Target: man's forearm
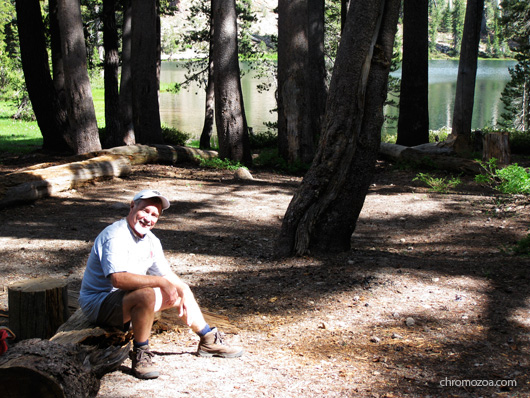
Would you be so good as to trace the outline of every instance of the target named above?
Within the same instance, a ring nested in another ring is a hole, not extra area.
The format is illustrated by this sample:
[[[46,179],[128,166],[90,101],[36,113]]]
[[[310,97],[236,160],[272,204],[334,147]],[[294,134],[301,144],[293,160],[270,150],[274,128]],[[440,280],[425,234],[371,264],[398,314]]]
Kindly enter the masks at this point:
[[[115,273],[110,276],[112,285],[116,288],[129,291],[134,290],[151,287],[152,288],[158,287],[163,288],[167,285],[168,281],[166,278],[159,276],[147,275],[143,275],[135,274],[127,272],[118,272],[120,273]]]

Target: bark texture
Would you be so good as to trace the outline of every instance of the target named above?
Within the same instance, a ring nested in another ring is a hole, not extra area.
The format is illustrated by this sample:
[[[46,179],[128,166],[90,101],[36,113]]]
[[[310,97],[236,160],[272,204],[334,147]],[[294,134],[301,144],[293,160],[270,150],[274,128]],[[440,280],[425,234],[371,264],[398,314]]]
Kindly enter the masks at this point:
[[[493,158],[497,159],[497,165],[501,167],[509,165],[511,161],[511,153],[509,141],[509,132],[492,132],[484,135],[483,142],[483,161],[488,161]]]
[[[95,397],[99,389],[100,379],[103,375],[116,369],[126,359],[130,346],[120,347],[109,347],[105,349],[94,347],[70,344],[65,345],[47,340],[29,339],[21,342],[9,349],[7,353],[0,358],[0,396],[7,398],[28,398],[32,397],[49,398],[69,397],[73,398],[88,397]]]
[[[120,140],[124,143],[121,145],[134,145],[136,142],[133,123],[132,90],[131,61],[132,22],[132,9],[131,0],[124,0],[123,23],[122,46],[122,62],[119,99],[120,131]]]
[[[18,340],[23,340],[31,338],[40,338],[47,339],[54,335],[58,327],[64,323],[69,317],[68,303],[67,280],[52,278],[38,278],[23,281],[9,286],[8,290],[9,300],[9,326],[16,335]]]
[[[408,146],[420,145],[429,142],[428,84],[428,2],[423,0],[408,0],[404,2],[403,33],[403,51],[402,74],[400,94],[397,144]]]
[[[90,83],[87,70],[86,49],[79,1],[58,0],[58,18],[60,27],[61,45],[65,77],[66,101],[68,114],[69,128],[74,153],[81,154],[101,149],[99,134],[93,102]]]
[[[132,0],[132,39],[131,58],[133,124],[137,143],[148,144],[158,144],[163,143],[158,98],[159,83],[158,78],[158,61],[159,57],[158,50],[158,23],[157,4],[156,0]]]
[[[219,158],[228,159],[241,162],[247,165],[251,165],[252,161],[248,131],[241,86],[238,58],[237,29],[237,20],[235,0],[217,0],[213,2],[214,28],[214,47],[213,52],[214,58],[215,110],[216,129],[219,140]]]
[[[119,63],[119,44],[117,27],[116,22],[116,0],[103,0],[103,37],[105,53],[104,64],[105,107],[105,118],[106,146],[111,147],[125,145],[120,136],[119,93],[118,89]]]
[[[484,8],[484,0],[468,0],[467,3],[459,65],[457,78],[454,110],[453,117],[452,132],[448,141],[453,142],[455,152],[464,155],[471,152],[471,129],[474,100],[480,33]]]
[[[208,76],[207,88],[206,86],[205,111],[205,118],[203,127],[200,138],[200,149],[211,149],[211,138],[213,135],[214,128],[215,102],[214,75],[214,69],[213,52],[214,42],[213,38],[214,34],[214,28],[213,17],[210,17],[209,49]]]
[[[324,2],[320,0],[298,0],[294,1],[280,0],[278,11],[279,36],[278,41],[278,133],[279,149],[281,156],[290,163],[299,161],[309,164],[313,159],[315,153],[317,140],[321,130],[327,94],[325,80],[326,74],[324,60]]]
[[[30,0],[17,0],[16,5],[18,27],[22,65],[29,97],[41,132],[43,136],[43,149],[50,152],[63,152],[71,149],[67,139],[66,111],[59,100],[59,96],[51,76],[45,39],[44,26],[39,2]],[[50,7],[52,39],[52,46],[57,36],[55,26],[56,18],[54,2],[50,2]],[[59,66],[54,61],[54,71],[58,70],[56,78],[60,81]]]
[[[301,255],[311,252],[343,251],[350,248],[352,234],[372,177],[380,142],[380,131],[383,121],[383,108],[400,3],[399,0],[382,0],[375,2],[364,0],[351,3],[338,53],[328,99],[325,124],[318,151],[311,167],[293,198],[285,215],[277,245],[277,254],[281,256],[296,254]]]

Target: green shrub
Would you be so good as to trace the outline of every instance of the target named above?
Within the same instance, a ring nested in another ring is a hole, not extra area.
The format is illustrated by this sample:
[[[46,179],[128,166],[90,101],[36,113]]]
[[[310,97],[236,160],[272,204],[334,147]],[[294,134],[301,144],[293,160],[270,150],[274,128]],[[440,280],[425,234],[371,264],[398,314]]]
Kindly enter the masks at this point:
[[[273,148],[277,146],[278,140],[277,134],[269,130],[265,132],[261,133],[250,133],[249,135],[250,145],[251,149]]]
[[[274,170],[286,172],[290,174],[304,174],[308,170],[310,166],[309,164],[305,164],[300,161],[295,162],[292,164],[290,164],[284,159],[279,155],[277,148],[269,148],[260,152],[257,158],[255,158],[253,162],[255,166],[260,167],[273,169]]]
[[[423,182],[428,185],[431,191],[441,193],[446,193],[450,190],[461,184],[461,181],[459,177],[453,177],[449,178],[443,177],[435,177],[427,173],[418,173],[416,177],[412,180],[414,181],[419,180]]]
[[[190,139],[191,135],[183,132],[175,128],[166,126],[162,126],[162,135],[165,143],[171,145],[175,145],[184,146],[189,139]]]
[[[512,130],[514,131],[510,131],[510,149],[512,153],[519,154],[530,154],[530,133],[516,130]]]
[[[509,194],[530,194],[530,174],[529,170],[515,164],[513,164],[501,169],[497,168],[497,160],[493,158],[486,162],[479,162],[484,170],[484,174],[476,175],[475,181],[481,184],[489,186],[502,193]]]
[[[203,158],[199,156],[195,156],[200,162],[200,166],[208,168],[221,169],[231,170],[235,171],[241,168],[246,168],[240,162],[227,159],[212,158],[210,159]]]

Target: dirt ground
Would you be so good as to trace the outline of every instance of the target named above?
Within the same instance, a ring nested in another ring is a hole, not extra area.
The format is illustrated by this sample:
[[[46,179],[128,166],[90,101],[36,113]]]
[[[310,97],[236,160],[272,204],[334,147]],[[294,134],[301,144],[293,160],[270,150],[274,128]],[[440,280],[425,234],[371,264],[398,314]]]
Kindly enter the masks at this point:
[[[149,165],[135,166],[130,177],[102,181],[29,204],[0,210],[0,309],[7,310],[7,287],[15,281],[42,276],[66,277],[73,291],[78,288],[93,240],[106,225],[126,215],[133,193],[148,187],[159,189],[169,197],[173,206],[163,214],[154,232],[160,238],[173,269],[191,285],[201,306],[217,314],[227,316],[238,332],[225,334],[228,342],[243,346],[246,354],[240,359],[207,359],[194,356],[198,338],[185,328],[153,334],[150,342],[162,375],[156,380],[142,381],[131,376],[129,359],[118,370],[103,377],[98,397],[388,397],[530,397],[530,315],[529,258],[511,254],[511,247],[530,232],[530,206],[528,196],[509,200],[471,182],[466,176],[463,184],[448,194],[431,193],[421,182],[412,181],[417,172],[401,171],[381,161],[352,240],[352,250],[340,254],[275,260],[272,253],[283,215],[301,178],[254,170],[252,182],[234,180],[232,172],[200,169],[191,165],[177,166]],[[7,163],[0,167],[0,175],[13,168]]]

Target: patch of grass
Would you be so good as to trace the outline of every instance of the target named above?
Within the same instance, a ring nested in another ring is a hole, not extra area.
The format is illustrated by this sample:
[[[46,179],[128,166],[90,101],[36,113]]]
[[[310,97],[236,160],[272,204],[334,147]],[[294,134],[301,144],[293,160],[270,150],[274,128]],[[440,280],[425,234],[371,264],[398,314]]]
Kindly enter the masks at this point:
[[[92,88],[92,94],[95,111],[98,128],[102,129],[106,127],[105,118],[105,109],[104,92],[104,88]]]
[[[208,168],[221,169],[231,170],[235,171],[241,168],[247,168],[240,163],[240,162],[227,159],[222,159],[216,158],[206,159],[199,156],[195,156],[199,161],[200,166]]]
[[[43,139],[39,128],[36,121],[25,121],[13,119],[11,116],[15,113],[15,106],[7,102],[0,102],[0,152],[16,154],[22,154],[31,152],[42,147]]]
[[[428,173],[420,173],[412,180],[415,181],[419,180],[429,186],[430,191],[434,192],[443,193],[448,193],[452,189],[461,184],[461,181],[459,177],[453,177],[449,178],[445,177],[435,177]]]

